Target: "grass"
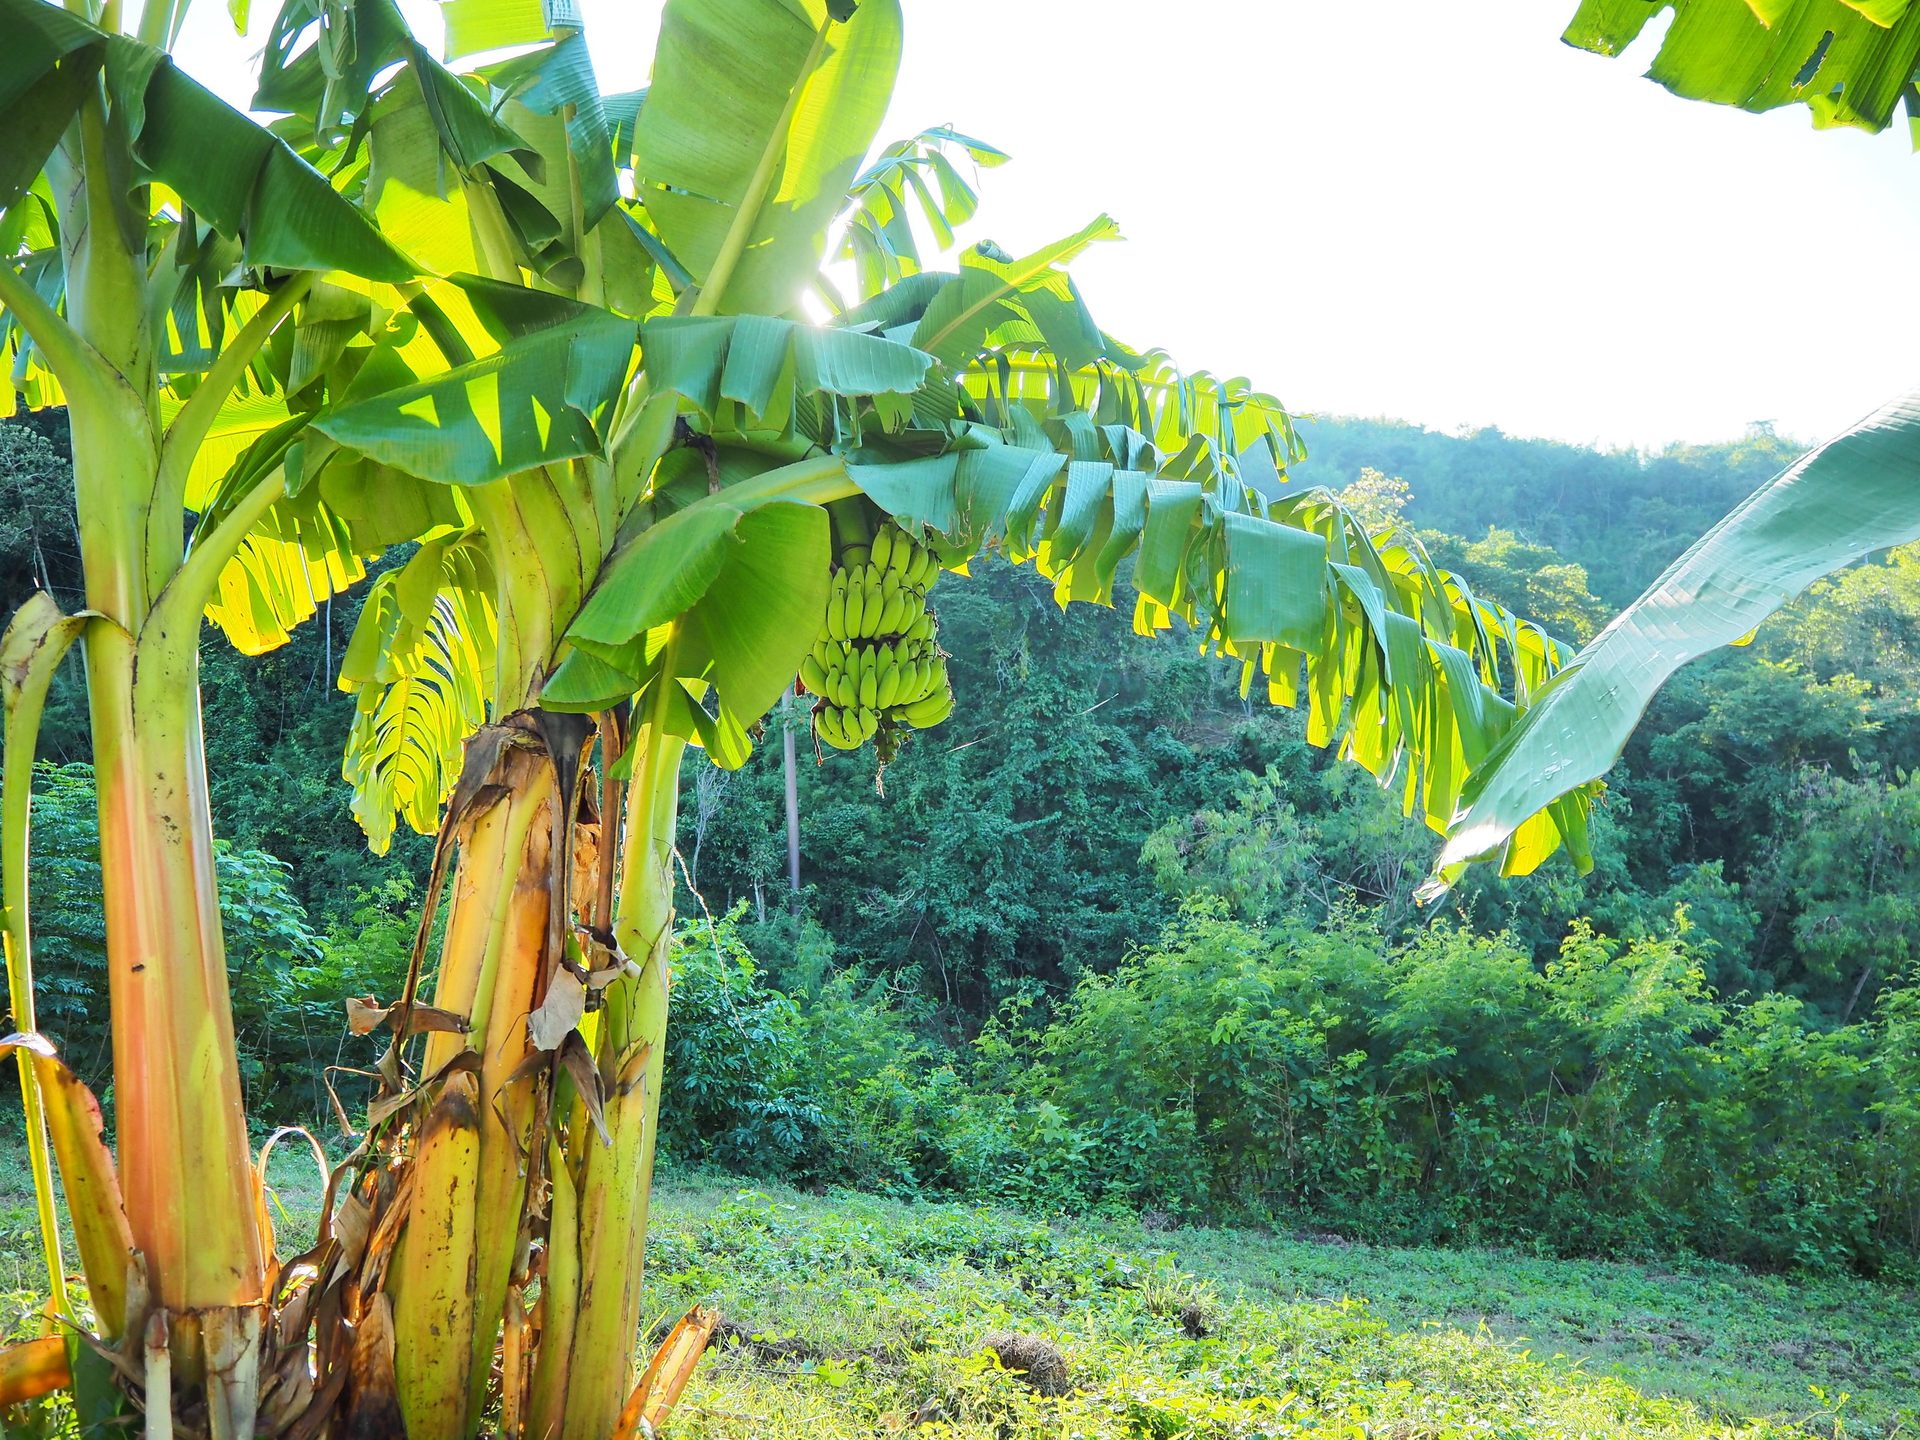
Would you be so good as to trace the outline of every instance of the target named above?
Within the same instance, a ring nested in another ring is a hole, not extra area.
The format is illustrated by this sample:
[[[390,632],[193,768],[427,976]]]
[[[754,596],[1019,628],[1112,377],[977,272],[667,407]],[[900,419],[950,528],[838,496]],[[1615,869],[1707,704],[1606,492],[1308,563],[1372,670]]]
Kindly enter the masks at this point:
[[[1012,1212],[841,1195],[819,1198],[713,1180],[664,1187],[652,1248],[651,1302],[670,1313],[696,1302],[716,1304],[755,1340],[709,1359],[677,1427],[685,1435],[874,1435],[931,1412],[947,1416],[951,1434],[987,1436],[1341,1436],[1426,1440],[1466,1436],[1920,1435],[1920,1310],[1912,1291],[1845,1278],[1787,1279],[1700,1265],[1677,1268],[1550,1260],[1486,1251],[1397,1250],[1222,1230],[1143,1231],[1138,1223],[1042,1222]],[[981,1337],[999,1327],[1041,1333],[1059,1344],[1078,1388],[1060,1401],[1035,1397],[981,1352]],[[1196,1312],[1210,1334],[1193,1336],[1186,1320]]]
[[[1451,1440],[1456,1437],[1920,1436],[1920,1299],[1909,1289],[1841,1277],[1764,1276],[1697,1262],[1666,1265],[1560,1261],[1497,1251],[1397,1249],[1229,1230],[1144,1231],[1136,1221],[1044,1221],[1002,1209],[745,1188],[725,1176],[668,1177],[657,1190],[648,1295],[656,1327],[698,1302],[718,1306],[729,1323],[724,1343],[705,1360],[671,1428],[678,1437],[869,1437],[894,1433],[1017,1440],[1068,1437],[1339,1437],[1343,1440]],[[23,1163],[11,1147],[0,1165],[0,1283],[23,1318],[38,1259]],[[981,1340],[997,1328],[1043,1335],[1063,1353],[1075,1388],[1060,1398],[1042,1398],[998,1364]],[[309,1236],[317,1195],[310,1166],[289,1153],[274,1165],[291,1249]]]

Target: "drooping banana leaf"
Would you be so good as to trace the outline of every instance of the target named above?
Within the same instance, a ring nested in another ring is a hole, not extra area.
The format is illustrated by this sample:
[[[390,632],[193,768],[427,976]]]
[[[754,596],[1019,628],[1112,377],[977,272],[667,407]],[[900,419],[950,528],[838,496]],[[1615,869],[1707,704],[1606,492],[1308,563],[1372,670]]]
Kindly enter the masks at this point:
[[[989,427],[973,427],[958,443],[930,456],[868,461],[849,456],[849,474],[865,493],[908,527],[932,531],[951,564],[989,546],[1054,578],[1058,599],[1110,603],[1119,561],[1135,553],[1136,627],[1148,634],[1184,618],[1209,648],[1242,664],[1243,690],[1260,680],[1273,704],[1308,706],[1309,739],[1340,748],[1384,781],[1399,778],[1405,807],[1439,830],[1452,818],[1467,771],[1489,752],[1568,655],[1564,647],[1533,626],[1473,595],[1461,580],[1436,569],[1412,535],[1370,535],[1326,491],[1299,491],[1265,514],[1224,506],[1216,481],[1180,481],[1155,472],[1149,450],[1142,470],[1009,443]],[[1511,869],[1530,869],[1564,842],[1580,865],[1588,864],[1583,807],[1577,800],[1536,821],[1507,857]]]
[[[493,666],[496,620],[492,604],[492,582],[484,547],[467,539],[452,537],[424,544],[404,566],[379,575],[368,595],[342,663],[338,685],[356,697],[356,711],[343,762],[343,777],[353,789],[353,811],[376,854],[387,850],[398,816],[424,834],[437,829],[441,805],[458,777],[465,739],[486,720],[485,687]]]
[[[1495,853],[1529,817],[1600,776],[1614,763],[1657,690],[1679,667],[1713,649],[1738,641],[1815,580],[1876,550],[1920,538],[1920,392],[1911,392],[1794,462],[1704,535],[1544,687],[1498,748],[1467,782],[1439,864],[1441,889],[1469,862]]]
[[[643,328],[644,364],[653,391],[681,396],[692,411],[716,429],[766,429],[791,435],[798,424],[815,440],[830,444],[839,438],[837,426],[822,422],[819,412],[801,413],[809,400],[825,396],[855,399],[910,395],[925,383],[933,358],[907,345],[875,335],[806,325],[769,316],[668,316],[649,321]],[[908,407],[899,405],[895,411],[903,420]]]
[[[624,107],[609,133],[633,138],[637,210],[621,203],[588,232],[553,177],[580,163],[558,118],[502,111],[546,168],[537,178],[518,154],[489,161],[457,188],[440,177],[456,157],[422,117],[400,130],[372,107],[375,168],[421,178],[423,203],[473,208],[476,178],[497,210],[513,264],[613,302],[606,237],[619,235],[653,286],[621,307],[645,322],[630,390],[597,390],[588,433],[519,422],[520,445],[471,405],[466,385],[531,336],[475,335],[459,311],[460,286],[428,285],[446,323],[401,347],[373,345],[352,404],[315,417],[315,429],[374,463],[403,464],[395,436],[410,429],[406,464],[443,482],[495,481],[544,498],[607,467],[627,477],[497,557],[529,600],[501,610],[500,669],[545,681],[544,703],[591,709],[661,683],[676,730],[736,764],[768,684],[728,665],[728,654],[772,656],[789,672],[812,635],[826,568],[822,493],[774,510],[750,488],[817,444],[846,494],[864,485],[885,507],[934,527],[951,560],[986,542],[1039,566],[1062,599],[1112,603],[1119,566],[1136,554],[1137,627],[1150,633],[1182,619],[1278,702],[1306,705],[1312,734],[1404,786],[1406,803],[1437,823],[1450,815],[1461,782],[1563,656],[1552,641],[1438,572],[1409,536],[1369,537],[1328,495],[1293,492],[1285,475],[1301,450],[1283,406],[1244,382],[1179,371],[1160,353],[1128,350],[1098,329],[1064,264],[1115,227],[1106,218],[1026,258],[975,246],[952,275],[908,271],[822,332],[758,310],[784,308],[815,273],[827,239],[822,218],[788,235],[777,196],[805,160],[838,185],[852,175],[878,115],[854,93],[852,27],[789,4],[754,6],[758,22],[791,31],[762,49],[791,75],[783,90],[751,67],[715,67],[715,24],[742,0],[671,6],[656,80],[632,121]],[[482,33],[547,47],[487,71],[495,102],[514,107],[558,81],[569,28],[531,3],[506,3],[490,21],[462,0],[460,48]],[[912,176],[939,176],[924,153],[895,148],[866,173],[865,196],[918,205],[935,238],[971,205],[970,189],[921,193]],[[566,625],[587,596],[559,671],[548,677],[506,616],[550,596]],[[701,75],[701,124],[736,107],[757,117],[757,148],[707,154],[674,89]],[[703,613],[758,566],[766,628],[735,647]],[[662,621],[623,588],[637,570],[688,589],[677,618]],[[1524,866],[1564,838],[1584,854],[1578,805],[1531,831]],[[752,264],[777,261],[784,300],[749,306]],[[834,145],[805,130],[812,99],[839,97]],[[688,531],[704,498],[738,513],[698,544]],[[674,448],[654,473],[675,413],[717,456]],[[695,314],[666,317],[666,309],[705,282]],[[418,375],[397,385],[384,357],[389,349]],[[598,556],[616,527],[624,539],[594,582]],[[428,346],[468,370],[436,376]],[[407,759],[425,794],[437,770]],[[832,194],[817,204],[823,218],[850,203]],[[490,500],[481,527],[510,517]]]

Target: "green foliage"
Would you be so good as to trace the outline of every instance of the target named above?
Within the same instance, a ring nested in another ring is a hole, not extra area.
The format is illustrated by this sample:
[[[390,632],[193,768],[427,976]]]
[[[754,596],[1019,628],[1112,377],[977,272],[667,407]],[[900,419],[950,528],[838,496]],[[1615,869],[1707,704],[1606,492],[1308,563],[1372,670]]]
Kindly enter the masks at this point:
[[[35,430],[19,424],[0,424],[0,556],[6,557],[4,590],[0,590],[0,603],[10,614],[32,586],[60,594],[59,586],[77,573],[79,563],[77,529],[72,508],[71,465],[56,446]]]
[[[1828,771],[1805,769],[1796,777],[1801,781],[1793,812],[1785,817],[1770,860],[1759,879],[1774,902],[1789,911],[1794,944],[1811,985],[1845,998],[1838,1018],[1850,1019],[1869,990],[1910,971],[1920,952],[1920,776],[1903,776],[1893,785],[1872,774],[1853,781]]]
[[[1310,1215],[1358,1234],[1501,1237],[1562,1250],[1689,1245],[1772,1264],[1910,1267],[1915,1250],[1919,1068],[1906,905],[1920,716],[1912,704],[1920,552],[1901,551],[1818,585],[1750,647],[1685,670],[1663,694],[1594,819],[1595,872],[1554,865],[1520,882],[1472,875],[1438,921],[1409,902],[1435,840],[1370,779],[1305,744],[1299,719],[1252,704],[1180,638],[1141,641],[1120,611],[1056,606],[1047,581],[994,560],[940,586],[941,621],[962,706],[944,732],[917,738],[879,778],[862,761],[801,755],[802,897],[787,897],[779,744],[762,743],[738,773],[691,761],[679,848],[717,920],[683,924],[663,1113],[667,1154],[797,1182],[1206,1215]],[[425,845],[404,831],[383,860],[365,854],[335,769],[352,706],[329,686],[360,604],[344,596],[275,653],[250,660],[211,645],[202,657],[213,804],[233,847],[276,854],[320,950],[233,971],[255,1098],[285,1117],[326,1115],[318,1068],[341,1054],[341,996],[396,994],[403,975]],[[1649,458],[1340,421],[1319,426],[1317,467],[1366,442],[1410,479],[1375,474],[1347,496],[1370,522],[1410,521],[1479,588],[1514,607],[1557,610],[1569,635],[1598,612],[1578,577],[1642,558],[1639,512],[1606,494],[1704,509],[1775,459],[1772,438]],[[35,835],[43,1014],[101,1074],[99,932],[89,799],[57,802],[46,770]],[[57,690],[42,753],[63,760],[86,747]],[[1511,534],[1486,532],[1499,505],[1516,512]]]
[[[11,616],[34,590],[46,590],[67,613],[83,607],[77,522],[73,505],[73,481],[64,412],[49,411],[26,417],[26,422],[0,422],[0,612]],[[85,717],[86,696],[77,652],[66,660],[50,685],[38,755],[60,761],[84,759],[90,754]]]
[[[1010,1102],[971,1086],[952,1060],[921,1038],[883,985],[836,975],[809,998],[798,1002],[768,985],[739,937],[744,903],[717,920],[683,923],[674,960],[673,1024],[670,1028],[662,1133],[671,1159],[713,1161],[745,1174],[849,1184],[874,1192],[909,1194],[928,1188],[971,1194],[999,1194],[995,1181],[1011,1167]]]
[[[1902,1011],[1910,802],[1899,768],[1915,739],[1906,615],[1920,615],[1920,564],[1898,552],[1824,584],[1766,628],[1755,645],[1683,672],[1665,694],[1594,819],[1595,872],[1552,867],[1520,882],[1471,875],[1438,924],[1408,902],[1434,844],[1380,789],[1308,749],[1291,719],[1250,712],[1175,645],[1144,646],[1108,616],[1052,610],[1019,574],[990,564],[943,595],[962,707],[947,748],[909,747],[875,789],[844,761],[801,765],[802,921],[782,914],[781,810],[773,749],[687,810],[682,852],[698,847],[700,888],[743,911],[738,930],[795,1000],[815,1044],[794,1082],[820,1113],[820,1144],[781,1173],[896,1191],[1010,1196],[1073,1208],[1105,1204],[1197,1214],[1310,1214],[1358,1233],[1430,1238],[1497,1237],[1565,1251],[1691,1246],[1764,1264],[1911,1268],[1912,1140],[1889,1121],[1908,1093],[1878,1078],[1903,1064]],[[1601,481],[1699,504],[1777,460],[1782,443],[1760,431],[1741,445],[1651,458],[1582,454],[1591,484],[1554,483],[1559,510],[1532,508],[1578,542],[1572,559],[1508,531],[1471,544],[1428,533],[1436,551],[1503,602],[1552,610],[1577,635],[1601,616],[1582,569],[1636,558],[1632,511],[1583,533],[1574,521],[1603,518]],[[1375,472],[1347,492],[1361,514],[1422,524],[1468,455],[1514,458],[1514,473],[1478,477],[1524,495],[1568,449],[1484,435],[1463,442],[1412,433],[1406,486]],[[1182,901],[1194,907],[1167,943],[1128,957],[1129,940],[1158,934]],[[1801,1107],[1777,1128],[1770,1095]],[[1874,630],[1877,649],[1850,642],[1855,622]],[[1755,1130],[1778,1136],[1767,1155],[1753,1153]]]
[[[31,811],[30,879],[33,913],[37,1009],[40,1028],[57,1038],[69,1064],[98,1090],[110,1073],[109,1034],[105,1021],[107,983],[104,914],[100,903],[101,877],[97,838],[97,808],[91,767],[78,763],[56,766],[43,763],[37,767]]]
[[[806,1027],[793,1001],[762,983],[755,961],[739,938],[738,924],[744,905],[715,920],[682,921],[673,955],[673,1023],[669,1028],[666,1067],[677,1102],[662,1110],[662,1141],[674,1159],[711,1161],[744,1173],[789,1173],[814,1141],[820,1126],[820,1111],[798,1092],[798,1071],[807,1043]]]
[[[769,987],[739,944],[739,911],[686,940],[664,1107],[676,1156],[717,1160],[764,1175],[892,1193],[1016,1199],[1069,1209],[1152,1209],[1199,1219],[1301,1217],[1366,1235],[1430,1242],[1503,1240],[1560,1253],[1693,1250],[1764,1265],[1913,1270],[1920,1121],[1911,1101],[1920,1018],[1907,990],[1889,990],[1874,1017],[1834,1029],[1788,996],[1729,1007],[1708,987],[1697,937],[1683,914],[1654,937],[1622,942],[1578,921],[1544,968],[1508,935],[1482,936],[1444,919],[1395,942],[1368,912],[1342,905],[1317,924],[1297,916],[1266,926],[1231,917],[1219,897],[1193,897],[1161,940],[1105,975],[1087,974],[1053,1012],[1016,995],[970,1045],[954,1047],[927,1040],[882,983],[839,973],[810,998],[793,1000]]]
[[[1494,527],[1479,540],[1464,544],[1456,537],[1441,534],[1430,537],[1429,550],[1439,564],[1465,577],[1478,591],[1491,595],[1512,596],[1526,604],[1528,616],[1555,634],[1584,645],[1610,618],[1613,609],[1590,593],[1585,566],[1567,563],[1549,546],[1521,541],[1513,531]]]
[[[1163,824],[1145,839],[1140,863],[1164,892],[1177,897],[1206,893],[1224,898],[1238,918],[1262,923],[1301,914],[1323,917],[1355,901],[1374,907],[1380,927],[1395,934],[1414,920],[1413,893],[1427,871],[1433,845],[1424,827],[1399,815],[1368,783],[1342,767],[1307,768],[1296,764],[1289,771],[1271,764],[1263,775],[1245,780],[1222,809],[1207,807]]]

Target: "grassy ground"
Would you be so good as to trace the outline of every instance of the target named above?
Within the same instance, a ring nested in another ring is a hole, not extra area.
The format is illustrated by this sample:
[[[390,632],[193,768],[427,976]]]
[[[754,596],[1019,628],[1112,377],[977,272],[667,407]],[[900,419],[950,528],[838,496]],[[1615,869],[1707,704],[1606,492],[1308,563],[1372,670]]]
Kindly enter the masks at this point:
[[[726,1342],[705,1361],[672,1427],[682,1437],[876,1436],[896,1432],[975,1437],[1321,1437],[1441,1440],[1463,1437],[1920,1436],[1920,1299],[1910,1289],[1851,1280],[1758,1276],[1725,1267],[1554,1261],[1491,1251],[1394,1249],[1221,1230],[1143,1231],[1137,1223],[1044,1222],[1003,1210],[742,1188],[723,1177],[681,1177],[661,1184],[651,1245],[649,1302],[661,1324],[696,1302],[718,1305],[729,1322]],[[980,1342],[996,1328],[1039,1334],[1059,1347],[1075,1388],[1060,1398],[1041,1397],[998,1365]],[[31,1291],[37,1260],[22,1164],[0,1162],[0,1291]],[[315,1185],[293,1155],[275,1163],[292,1249],[310,1233]]]

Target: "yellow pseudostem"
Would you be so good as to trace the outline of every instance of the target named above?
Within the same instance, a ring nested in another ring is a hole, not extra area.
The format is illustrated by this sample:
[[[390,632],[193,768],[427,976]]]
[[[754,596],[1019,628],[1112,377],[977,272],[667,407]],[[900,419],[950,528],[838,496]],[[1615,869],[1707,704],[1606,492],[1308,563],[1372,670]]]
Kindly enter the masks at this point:
[[[412,1437],[470,1434],[479,1420],[506,1305],[526,1185],[525,1161],[535,1105],[532,1085],[507,1081],[529,1052],[526,1024],[544,972],[550,905],[549,882],[555,790],[552,767],[541,749],[509,743],[489,778],[502,793],[478,813],[458,819],[460,852],[433,1004],[471,1018],[467,1035],[437,1031],[427,1037],[422,1074],[430,1080],[467,1053],[471,1070],[457,1070],[445,1084],[471,1092],[471,1140],[453,1143],[437,1132],[439,1101],[418,1147],[412,1212],[393,1273],[399,1399]],[[410,1353],[417,1339],[439,1352],[431,1357]]]
[[[640,1317],[643,1262],[667,1018],[673,896],[671,862],[684,740],[666,733],[655,713],[633,744],[633,775],[628,787],[616,937],[640,974],[622,976],[607,987],[596,1033],[595,1058],[605,1089],[604,1112],[611,1143],[604,1143],[589,1122],[570,1125],[565,1159],[556,1162],[541,1337],[529,1414],[529,1434],[600,1439],[612,1434],[633,1384],[633,1353]]]
[[[406,1228],[392,1261],[389,1283],[394,1302],[395,1374],[401,1408],[410,1440],[460,1440],[470,1433],[466,1415],[470,1367],[476,1232],[475,1190],[480,1148],[479,1084],[472,1072],[459,1071],[447,1079],[426,1120],[419,1142],[416,1178]]]

